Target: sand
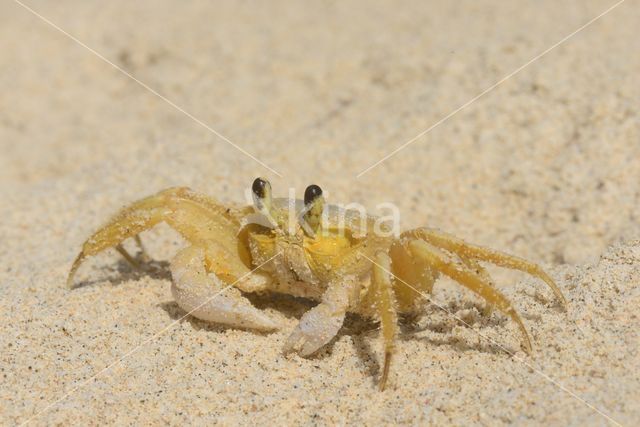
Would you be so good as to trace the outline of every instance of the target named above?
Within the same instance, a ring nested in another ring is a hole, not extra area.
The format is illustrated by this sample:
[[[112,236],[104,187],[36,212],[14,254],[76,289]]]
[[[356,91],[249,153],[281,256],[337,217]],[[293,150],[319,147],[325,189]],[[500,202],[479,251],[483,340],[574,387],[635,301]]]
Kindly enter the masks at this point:
[[[635,425],[640,419],[640,318],[640,112],[640,40],[637,36],[640,6],[628,0],[359,178],[355,176],[613,5],[613,1],[563,2],[339,2],[250,4],[245,2],[28,2],[28,6],[175,104],[181,112],[16,3],[0,4],[0,219],[1,349],[0,423],[5,424],[241,424],[272,422],[299,424],[560,425]],[[286,325],[279,333],[263,334],[212,325],[190,318],[171,325],[185,313],[172,301],[167,262],[183,243],[174,231],[162,226],[142,234],[154,261],[149,274],[133,271],[113,251],[99,255],[81,268],[76,291],[64,289],[65,276],[84,239],[122,205],[169,186],[186,185],[229,203],[244,203],[244,191],[258,174],[270,179],[278,196],[316,182],[333,202],[361,202],[371,209],[390,201],[400,208],[403,229],[428,224],[470,240],[542,262],[570,300],[570,311],[563,314],[544,285],[525,275],[495,271],[499,286],[514,302],[531,333],[535,352],[530,358],[521,351],[516,326],[498,313],[483,318],[477,298],[446,280],[436,286],[433,300],[469,323],[467,327],[431,304],[415,324],[403,326],[387,391],[376,391],[381,359],[378,325],[351,315],[333,343],[309,359],[280,353],[284,340],[310,303],[285,297],[259,298],[254,302]],[[275,174],[196,122],[196,118],[280,174]]]

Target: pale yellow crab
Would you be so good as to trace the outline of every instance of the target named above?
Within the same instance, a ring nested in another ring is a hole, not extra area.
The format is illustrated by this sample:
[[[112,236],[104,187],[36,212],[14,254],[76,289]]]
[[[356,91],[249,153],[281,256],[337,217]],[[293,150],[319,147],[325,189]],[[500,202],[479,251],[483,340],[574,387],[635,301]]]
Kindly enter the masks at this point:
[[[418,228],[393,236],[371,216],[325,204],[320,188],[314,185],[307,187],[303,201],[272,198],[270,183],[258,177],[252,187],[254,206],[239,208],[225,206],[213,199],[185,188],[172,188],[136,202],[125,208],[85,242],[69,273],[67,286],[72,287],[73,276],[84,259],[114,246],[129,262],[136,263],[121,245],[125,239],[134,237],[142,249],[138,234],[163,221],[178,231],[190,243],[171,260],[172,292],[178,305],[191,315],[204,320],[233,326],[266,331],[280,328],[278,322],[253,306],[241,293],[271,291],[317,300],[319,304],[304,314],[284,345],[284,351],[296,351],[303,356],[311,355],[330,341],[340,329],[347,311],[380,320],[384,345],[384,363],[379,382],[381,390],[385,387],[397,333],[398,314],[416,313],[424,303],[421,295],[429,294],[441,272],[484,298],[489,307],[495,307],[515,321],[523,334],[525,350],[531,351],[531,343],[524,325],[508,299],[496,288],[479,260],[526,272],[543,280],[565,306],[567,302],[556,284],[538,265],[510,255],[470,244],[435,229]]]

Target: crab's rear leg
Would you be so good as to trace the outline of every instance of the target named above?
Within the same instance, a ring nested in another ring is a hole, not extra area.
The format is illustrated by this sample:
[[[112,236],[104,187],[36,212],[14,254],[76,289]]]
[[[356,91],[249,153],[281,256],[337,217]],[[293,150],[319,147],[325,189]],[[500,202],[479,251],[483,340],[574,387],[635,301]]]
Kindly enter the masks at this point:
[[[122,244],[115,245],[115,248],[132,267],[140,269],[140,265],[136,259],[126,250]],[[152,260],[147,253],[145,248],[139,235],[135,235],[134,239],[139,249],[140,253],[140,257],[142,258],[143,262],[148,262]]]
[[[223,272],[208,272],[207,265],[213,265],[212,257],[218,257],[225,258],[224,249],[211,242],[207,247],[191,246],[180,251],[173,259],[170,266],[173,280],[172,293],[178,305],[189,314],[202,320],[239,327],[267,331],[277,329],[278,324],[251,304],[234,286],[238,280],[249,280],[250,273],[230,283],[224,282],[220,279],[227,275]]]
[[[529,335],[520,317],[517,313],[508,299],[498,290],[493,287],[491,283],[464,265],[457,263],[452,260],[444,253],[434,246],[421,240],[413,240],[408,243],[409,249],[414,256],[422,259],[429,263],[433,268],[441,272],[482,297],[490,304],[497,308],[506,315],[516,322],[524,338],[524,346],[527,353],[531,353],[532,348]]]
[[[550,287],[566,311],[567,303],[566,299],[559,288],[553,280],[539,265],[518,257],[488,248],[470,244],[449,234],[435,229],[425,228],[419,228],[419,229],[408,232],[424,240],[432,245],[454,253],[464,260],[478,260],[492,263],[498,266],[517,270],[525,272],[544,281]]]
[[[140,265],[132,255],[126,250],[122,244],[119,244],[115,246],[115,248],[131,266],[137,269],[140,268]]]
[[[119,244],[114,247],[123,257],[130,265],[137,269],[141,268],[141,267],[137,260],[126,250],[122,244]],[[136,235],[133,237],[138,247],[140,256],[143,262],[148,262],[152,260],[147,253],[145,248],[142,242],[140,235]]]
[[[72,288],[73,278],[80,265],[87,257],[95,255],[111,247],[115,247],[127,261],[135,265],[135,261],[120,244],[129,237],[137,237],[138,244],[142,248],[138,233],[150,228],[166,219],[171,210],[168,200],[173,195],[186,190],[182,188],[171,188],[136,202],[123,209],[106,224],[97,231],[84,243],[81,251],[76,258],[70,270],[67,280],[67,287]]]
[[[141,239],[140,235],[135,235],[134,238],[140,252],[140,256],[143,262],[147,262],[151,261],[151,257],[149,256],[143,243]]]
[[[490,286],[495,287],[494,281],[487,270],[477,261],[473,259],[458,255],[463,263],[471,270],[473,271]],[[484,315],[488,317],[492,314],[493,308],[491,304],[487,303],[482,311]]]

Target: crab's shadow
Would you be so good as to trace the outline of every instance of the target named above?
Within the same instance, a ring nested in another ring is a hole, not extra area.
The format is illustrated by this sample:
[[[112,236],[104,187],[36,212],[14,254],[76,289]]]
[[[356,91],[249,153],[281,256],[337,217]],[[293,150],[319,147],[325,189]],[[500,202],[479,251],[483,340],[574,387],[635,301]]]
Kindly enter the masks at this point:
[[[380,328],[376,322],[348,313],[342,328],[331,342],[309,357],[312,360],[321,360],[332,355],[334,342],[345,336],[351,337],[358,356],[371,376],[375,377],[380,370],[380,366],[375,356],[375,352],[365,337],[370,334],[375,333]],[[303,314],[319,303],[307,299],[295,297],[289,295],[272,293],[263,295],[255,294],[244,294],[255,307],[261,310],[269,309],[277,312],[289,321],[299,321]],[[223,332],[229,330],[242,330],[261,335],[267,335],[271,332],[264,332],[232,326],[217,324],[201,320],[191,316],[174,301],[170,301],[159,304],[172,320],[188,322],[195,330],[204,330],[210,332]]]
[[[427,345],[440,346],[447,346],[457,352],[475,351],[493,354],[504,354],[512,351],[493,341],[482,340],[473,343],[453,334],[454,327],[461,326],[470,328],[476,326],[482,329],[503,326],[508,322],[503,316],[489,315],[482,315],[483,306],[468,301],[461,304],[454,302],[449,303],[446,310],[459,318],[462,311],[475,313],[470,317],[463,317],[464,323],[449,316],[443,318],[440,307],[428,306],[417,316],[400,316],[398,339],[419,341]],[[343,326],[334,339],[309,358],[313,360],[321,360],[332,355],[335,342],[346,336],[350,338],[358,358],[374,384],[381,374],[381,360],[375,347],[382,343],[378,337],[380,329],[379,322],[350,313],[346,316]],[[113,266],[101,267],[107,274],[96,280],[88,280],[77,283],[74,288],[102,285],[107,282],[113,286],[147,277],[157,280],[172,280],[168,261],[145,260],[139,255],[134,258],[139,265],[138,269],[124,260],[120,260]],[[317,302],[288,295],[272,293],[260,294],[244,294],[255,307],[261,310],[269,310],[277,312],[289,321],[295,322],[301,318],[303,314],[315,306]],[[189,315],[174,300],[158,304],[172,320],[188,322],[194,329],[215,333],[220,333],[232,329],[237,330],[241,328],[213,323],[201,320]],[[271,332],[262,332],[251,329],[244,329],[248,332],[267,336]]]
[[[473,351],[495,355],[513,354],[517,351],[493,339],[487,338],[485,333],[476,331],[475,329],[485,330],[491,328],[503,328],[509,322],[506,317],[495,313],[485,314],[483,306],[471,301],[467,301],[461,304],[457,302],[452,302],[444,309],[447,313],[445,318],[441,312],[443,308],[432,305],[428,306],[419,318],[410,318],[400,325],[400,339],[416,341],[435,346],[447,346],[455,351],[462,352]],[[472,342],[454,334],[454,329],[460,327],[470,329],[480,336],[480,340]]]
[[[401,335],[402,339],[416,341],[435,346],[447,346],[456,351],[461,352],[473,351],[495,355],[514,354],[516,351],[494,341],[488,342],[483,339],[478,342],[472,343],[468,341],[464,338],[440,332],[441,327],[438,323],[431,326],[426,326],[425,328],[416,330],[414,326],[405,327],[401,328]],[[434,332],[439,336],[433,336],[433,334],[422,334],[427,331]]]
[[[106,282],[113,286],[117,286],[125,282],[132,281],[136,281],[146,277],[156,280],[171,280],[171,275],[168,261],[160,260],[146,260],[139,254],[134,257],[139,267],[133,266],[123,259],[118,260],[115,265],[109,265],[101,267],[100,271],[104,273],[98,279],[79,281],[73,285],[73,289],[77,289],[102,285]]]
[[[506,318],[493,314],[489,316],[479,314],[483,308],[470,303],[460,306],[453,303],[448,306],[454,314],[463,310],[476,309],[476,314],[465,320],[466,324],[454,319],[443,319],[435,314],[440,308],[430,307],[418,316],[401,316],[398,339],[418,341],[428,345],[439,346],[447,346],[458,352],[474,351],[496,355],[505,353],[505,347],[498,343],[481,340],[477,342],[471,342],[461,337],[453,335],[454,328],[459,325],[469,328],[477,326],[481,329],[500,326],[508,322]],[[382,343],[378,338],[380,330],[379,322],[348,313],[343,326],[333,340],[310,357],[311,360],[321,360],[332,355],[335,342],[346,336],[350,338],[357,355],[374,385],[380,376],[382,359],[377,356],[379,352],[374,347]],[[281,294],[244,294],[255,307],[262,310],[270,309],[279,313],[289,320],[299,320],[305,312],[315,306],[317,302]],[[158,304],[169,316],[172,320],[188,322],[195,330],[204,330],[215,334],[229,330],[241,330],[265,336],[271,333],[206,322],[191,316],[173,301]],[[506,352],[514,352],[508,348]]]

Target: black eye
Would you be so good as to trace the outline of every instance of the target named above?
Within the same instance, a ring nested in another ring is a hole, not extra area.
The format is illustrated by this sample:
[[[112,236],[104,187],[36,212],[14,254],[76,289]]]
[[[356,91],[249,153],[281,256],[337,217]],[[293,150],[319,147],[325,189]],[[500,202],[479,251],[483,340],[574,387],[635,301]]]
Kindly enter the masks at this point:
[[[311,185],[306,188],[304,195],[304,205],[308,205],[314,202],[314,200],[321,196],[322,195],[322,191],[320,187],[316,185]]]
[[[252,185],[252,191],[257,197],[261,199],[265,197],[266,191],[265,191],[268,185],[269,185],[267,181],[262,179],[262,178],[257,177],[254,181]]]

